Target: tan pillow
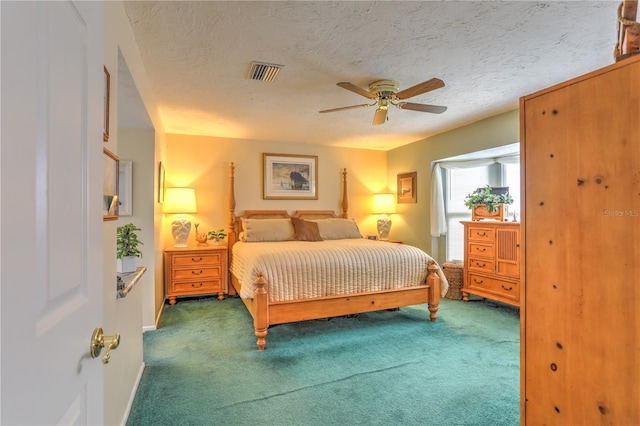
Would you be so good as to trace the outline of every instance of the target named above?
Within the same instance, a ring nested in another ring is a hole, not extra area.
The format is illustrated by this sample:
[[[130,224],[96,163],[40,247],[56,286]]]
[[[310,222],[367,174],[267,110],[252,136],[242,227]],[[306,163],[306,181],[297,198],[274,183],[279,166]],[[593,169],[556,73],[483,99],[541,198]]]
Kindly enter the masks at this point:
[[[291,241],[295,239],[294,229],[290,219],[257,219],[243,218],[244,238],[242,241],[247,242],[266,242]]]
[[[314,220],[318,225],[320,236],[325,240],[348,239],[363,238],[360,233],[357,225],[353,219],[335,218],[329,218],[325,219],[320,219]]]
[[[314,222],[298,218],[291,218],[292,223],[295,231],[295,239],[299,241],[322,241],[318,228],[318,224]]]

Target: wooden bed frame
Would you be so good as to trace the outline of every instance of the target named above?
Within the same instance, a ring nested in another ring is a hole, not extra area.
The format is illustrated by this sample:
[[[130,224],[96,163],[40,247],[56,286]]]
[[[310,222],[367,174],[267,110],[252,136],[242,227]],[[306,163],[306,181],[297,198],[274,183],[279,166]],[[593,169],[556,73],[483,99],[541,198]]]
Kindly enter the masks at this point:
[[[280,302],[269,302],[268,293],[268,283],[260,273],[256,281],[253,299],[242,299],[253,318],[258,350],[265,350],[268,326],[278,324],[389,309],[425,303],[429,303],[430,320],[435,322],[440,299],[441,282],[437,273],[438,267],[433,261],[428,267],[428,276],[422,285],[391,290],[377,291]],[[245,210],[242,216],[235,216],[234,163],[230,163],[229,218],[228,243],[228,258],[231,265],[233,246],[237,240],[242,218],[287,218],[291,217],[286,210]],[[297,210],[293,216],[305,219],[313,219],[339,217],[332,210]],[[348,208],[346,168],[342,172],[343,195],[341,217],[348,218]],[[230,272],[229,295],[239,294],[241,286],[235,276]]]

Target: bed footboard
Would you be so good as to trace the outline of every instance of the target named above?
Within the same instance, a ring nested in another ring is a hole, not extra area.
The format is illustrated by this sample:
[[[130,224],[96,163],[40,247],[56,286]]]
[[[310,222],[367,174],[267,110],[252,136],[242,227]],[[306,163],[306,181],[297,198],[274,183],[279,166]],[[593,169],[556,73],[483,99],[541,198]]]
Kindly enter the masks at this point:
[[[262,273],[258,273],[258,277],[255,281],[254,297],[248,301],[244,300],[253,317],[257,347],[260,351],[266,349],[266,339],[270,325],[373,311],[427,303],[430,314],[430,321],[436,321],[440,301],[441,283],[436,263],[432,262],[428,267],[428,274],[425,285],[384,291],[362,293],[292,301],[269,303],[268,296],[267,282]]]

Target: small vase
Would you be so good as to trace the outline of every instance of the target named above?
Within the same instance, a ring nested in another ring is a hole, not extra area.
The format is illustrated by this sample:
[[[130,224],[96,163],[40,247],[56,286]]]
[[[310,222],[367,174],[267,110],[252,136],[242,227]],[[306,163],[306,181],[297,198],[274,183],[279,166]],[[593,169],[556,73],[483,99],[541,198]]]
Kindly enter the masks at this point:
[[[117,273],[125,273],[134,272],[136,269],[136,256],[126,256],[121,259],[117,259]]]

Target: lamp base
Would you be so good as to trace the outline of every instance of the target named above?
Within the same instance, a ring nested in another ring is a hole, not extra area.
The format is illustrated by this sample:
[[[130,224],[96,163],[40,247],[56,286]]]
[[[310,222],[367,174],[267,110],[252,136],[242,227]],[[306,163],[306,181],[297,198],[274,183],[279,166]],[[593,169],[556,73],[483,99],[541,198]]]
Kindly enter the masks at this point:
[[[174,241],[174,247],[182,248],[187,247],[187,242],[191,227],[191,221],[187,218],[182,218],[177,217],[173,221],[171,226],[172,234]]]
[[[377,220],[378,240],[389,240],[389,233],[392,223],[391,219],[387,215],[383,215]]]

